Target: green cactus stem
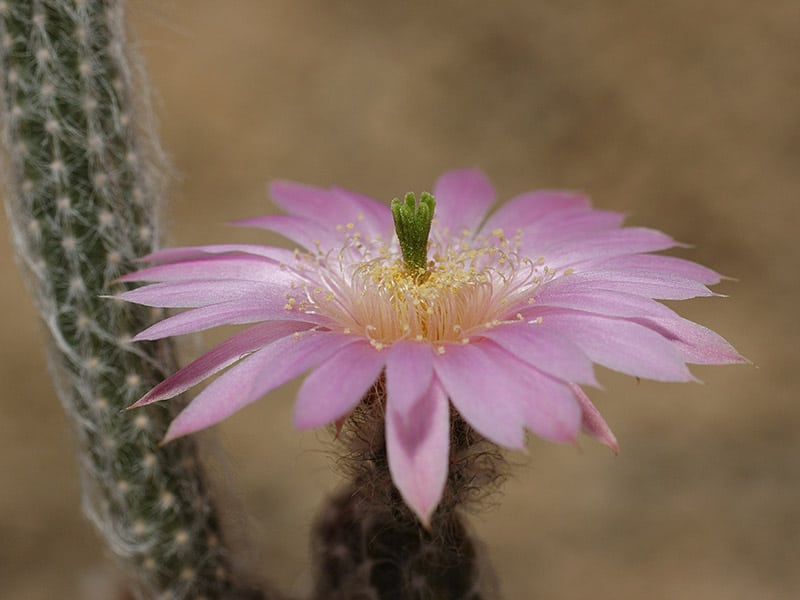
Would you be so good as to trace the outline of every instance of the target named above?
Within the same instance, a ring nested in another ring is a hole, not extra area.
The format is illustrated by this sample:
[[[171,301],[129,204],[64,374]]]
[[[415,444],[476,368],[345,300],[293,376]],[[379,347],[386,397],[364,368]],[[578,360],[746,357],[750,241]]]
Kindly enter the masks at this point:
[[[122,2],[111,0],[0,0],[0,103],[5,151],[4,178],[6,203],[18,257],[52,341],[52,361],[58,395],[77,432],[86,512],[130,573],[136,597],[152,599],[261,597],[238,588],[192,438],[159,447],[175,404],[127,412],[123,410],[175,367],[171,349],[163,344],[131,345],[129,337],[152,321],[152,315],[136,306],[100,298],[122,290],[114,279],[133,268],[133,259],[152,251],[157,238],[155,214],[161,189],[156,162],[160,158],[146,122],[146,107],[133,101],[134,82],[125,42]]]

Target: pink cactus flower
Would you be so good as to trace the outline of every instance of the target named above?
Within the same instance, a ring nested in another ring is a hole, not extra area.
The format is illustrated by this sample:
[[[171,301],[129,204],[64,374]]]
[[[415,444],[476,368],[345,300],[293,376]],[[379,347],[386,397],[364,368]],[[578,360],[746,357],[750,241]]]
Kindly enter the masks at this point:
[[[134,339],[150,340],[194,332],[225,324],[252,324],[160,383],[133,406],[140,406],[175,396],[224,369],[231,367],[204,389],[170,425],[167,441],[215,424],[293,378],[308,372],[295,402],[294,425],[304,430],[345,419],[383,372],[386,383],[385,429],[389,466],[394,482],[407,503],[426,524],[441,498],[448,471],[450,409],[455,409],[478,433],[505,448],[524,448],[526,429],[550,441],[574,442],[581,429],[616,451],[617,439],[579,385],[596,385],[593,363],[638,377],[664,381],[693,381],[686,364],[732,364],[745,360],[719,335],[683,318],[658,301],[713,295],[706,286],[721,280],[717,272],[683,259],[653,253],[679,245],[673,239],[653,229],[621,226],[622,214],[592,209],[586,196],[570,192],[539,191],[523,193],[490,212],[496,196],[491,184],[479,170],[446,172],[418,202],[411,194],[389,206],[339,187],[327,190],[281,181],[271,185],[272,199],[289,214],[254,218],[238,224],[275,231],[301,247],[294,250],[254,245],[221,245],[166,249],[145,258],[155,264],[121,279],[153,283],[122,294],[124,300],[149,306],[190,309],[157,322]]]

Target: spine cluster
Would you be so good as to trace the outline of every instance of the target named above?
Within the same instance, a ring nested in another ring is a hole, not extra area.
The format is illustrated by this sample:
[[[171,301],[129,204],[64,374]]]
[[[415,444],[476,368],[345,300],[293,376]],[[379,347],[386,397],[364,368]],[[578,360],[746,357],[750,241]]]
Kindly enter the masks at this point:
[[[191,439],[159,446],[176,404],[128,412],[123,410],[174,367],[170,348],[162,344],[130,344],[130,337],[154,318],[142,308],[102,297],[122,290],[114,279],[133,268],[133,259],[153,250],[157,235],[154,217],[160,191],[155,143],[142,122],[147,110],[132,101],[133,79],[125,47],[122,2],[111,0],[0,0],[0,102],[5,150],[4,171],[6,205],[17,253],[52,341],[52,363],[60,398],[76,429],[84,487],[84,509],[118,557],[130,568],[138,597],[167,599],[247,597],[233,586],[230,561],[218,530],[217,516]]]

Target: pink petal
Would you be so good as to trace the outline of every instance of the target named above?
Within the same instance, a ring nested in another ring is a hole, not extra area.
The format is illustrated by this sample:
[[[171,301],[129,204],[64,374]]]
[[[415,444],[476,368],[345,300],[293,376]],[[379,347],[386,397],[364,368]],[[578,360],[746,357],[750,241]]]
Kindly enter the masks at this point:
[[[516,230],[554,213],[589,207],[589,198],[577,192],[542,190],[522,194],[511,199],[498,208],[487,220],[481,231],[490,232],[497,228],[503,229],[508,237],[513,237]]]
[[[378,378],[384,366],[388,353],[375,350],[365,341],[361,340],[343,348],[316,368],[306,379],[300,389],[295,403],[294,424],[299,429],[308,429],[331,423],[350,412],[361,400]]]
[[[236,365],[216,379],[195,398],[176,418],[169,427],[164,442],[206,428],[219,422],[281,385],[296,377],[354,341],[353,337],[333,333],[312,331],[301,335],[285,337],[263,348]]]
[[[257,256],[269,259],[277,263],[285,263],[290,264],[294,258],[294,251],[280,248],[249,244],[223,244],[219,245],[192,246],[188,247],[176,247],[159,250],[143,257],[139,261],[162,264],[207,258],[207,257],[224,254],[241,254]]]
[[[232,336],[157,385],[131,407],[137,407],[177,396],[200,382],[243,358],[248,354],[279,339],[311,328],[312,324],[289,321],[270,321],[249,328]]]
[[[575,273],[561,276],[547,284],[548,288],[552,285],[562,289],[592,289],[623,292],[655,299],[684,299],[714,295],[703,283],[666,273],[643,271],[612,271],[598,270],[589,264],[578,268]],[[591,270],[583,271],[584,267]],[[643,257],[648,255],[638,255]]]
[[[386,417],[386,440],[389,466],[393,481],[405,501],[426,527],[430,525],[430,519],[442,496],[446,482],[449,464],[449,431],[450,427],[449,404],[446,395],[438,384],[434,384],[412,405],[399,410],[394,405],[391,393],[388,398]]]
[[[436,201],[435,218],[441,227],[449,230],[451,234],[458,235],[465,229],[476,232],[484,217],[496,198],[496,193],[491,183],[481,171],[473,169],[453,170],[440,176],[434,186],[433,194]]]
[[[593,289],[586,285],[577,287],[570,285],[558,286],[558,282],[563,280],[569,283],[570,277],[564,277],[542,287],[535,297],[535,301],[530,310],[536,313],[537,307],[551,307],[571,309],[614,317],[648,317],[673,318],[677,316],[675,312],[664,305],[646,297],[622,292],[599,289]]]
[[[336,187],[332,187],[331,192],[334,197],[347,199],[357,205],[364,216],[363,226],[369,235],[380,235],[390,237],[394,232],[393,216],[388,206],[366,196],[350,190]],[[357,220],[356,227],[359,227]]]
[[[606,367],[628,374],[660,381],[689,381],[694,379],[686,366],[679,350],[671,342],[652,330],[630,320],[605,317],[585,313],[573,312],[563,309],[550,309],[542,307],[539,314],[542,318],[540,326],[565,337],[581,348],[591,360]]]
[[[353,223],[356,229],[371,235],[378,233],[389,234],[392,230],[392,217],[388,208],[365,196],[339,188],[329,190],[287,181],[275,181],[270,186],[270,195],[275,204],[291,214],[318,222],[328,227]]]
[[[583,234],[619,228],[625,216],[621,213],[606,211],[581,209],[558,212],[547,216],[528,225],[521,227],[521,251],[527,253],[532,249],[531,253],[536,254],[536,248],[553,245],[570,239],[574,239],[577,234]],[[506,236],[510,237],[514,234],[506,232]]]
[[[152,281],[156,282],[224,279],[228,280],[235,279],[251,281],[269,281],[275,277],[279,277],[286,271],[273,261],[268,259],[253,256],[249,257],[238,255],[221,255],[208,258],[160,265],[142,269],[125,275],[118,279],[123,282],[138,281]]]
[[[386,363],[387,393],[395,410],[402,416],[429,390],[433,375],[432,350],[429,344],[414,342],[397,342],[390,347]]]
[[[266,258],[279,264],[283,263],[290,264],[294,259],[294,252],[285,248],[276,248],[272,246],[260,246],[256,244],[215,244],[210,246],[185,246],[158,250],[139,259],[142,262],[161,264],[201,259],[224,254],[244,254],[250,256],[258,256],[262,258]]]
[[[637,318],[632,320],[660,334],[672,342],[674,346],[678,348],[684,361],[695,364],[718,364],[749,363],[748,359],[739,354],[726,340],[708,328],[675,315],[672,319],[652,318]]]
[[[285,309],[286,300],[282,290],[273,290],[270,294],[230,301],[189,310],[163,320],[149,327],[134,337],[134,341],[153,340],[202,331],[217,326],[250,323],[263,320],[284,320],[312,322],[320,318],[318,316]]]
[[[591,361],[576,345],[554,332],[527,322],[519,322],[492,328],[482,332],[481,336],[490,339],[519,359],[551,375],[564,380],[597,385],[594,375]]]
[[[597,269],[606,272],[628,272],[636,274],[644,274],[649,273],[691,280],[708,285],[716,284],[722,279],[721,275],[710,269],[694,262],[680,258],[671,256],[647,254],[636,254],[612,258],[596,265]]]
[[[615,454],[619,452],[619,446],[616,437],[600,413],[582,389],[577,385],[571,384],[571,388],[581,407],[582,413],[582,426],[584,431],[588,434],[594,437],[602,443],[612,449]]]
[[[288,213],[292,215],[318,221],[322,220],[334,224],[341,224],[347,220],[354,220],[358,214],[359,208],[352,203],[342,202],[334,202],[332,195],[328,190],[314,186],[283,180],[277,180],[270,183],[269,188],[269,195],[273,202]]]
[[[296,278],[287,274],[282,274],[277,277],[284,280],[279,282],[273,281],[211,280],[170,282],[147,285],[118,295],[117,297],[130,302],[148,306],[170,308],[185,308],[205,306],[240,299],[252,298],[279,292],[282,296]]]
[[[307,218],[287,215],[269,215],[239,220],[231,224],[238,226],[265,229],[279,234],[313,252],[319,249],[324,250],[341,247],[346,236],[342,231],[338,231],[330,224],[325,224]]]
[[[464,345],[448,345],[444,354],[434,356],[434,370],[446,393],[463,418],[475,429],[485,437],[505,447],[524,448],[524,433],[523,428],[525,413],[522,401],[526,393],[516,376],[509,375],[505,366],[497,363],[494,354],[486,353],[483,349],[487,341]]]
[[[548,266],[554,269],[569,267],[585,262],[594,263],[621,255],[662,250],[679,245],[675,240],[663,233],[652,229],[628,227],[609,231],[596,232],[552,245],[544,244],[540,246],[530,245],[531,256],[544,256]]]
[[[568,384],[553,378],[532,366],[523,362],[507,351],[491,342],[480,343],[481,349],[496,363],[494,378],[513,379],[520,385],[521,393],[515,400],[521,403],[524,409],[525,424],[530,430],[542,438],[557,442],[573,442],[576,438],[581,424],[581,409]]]

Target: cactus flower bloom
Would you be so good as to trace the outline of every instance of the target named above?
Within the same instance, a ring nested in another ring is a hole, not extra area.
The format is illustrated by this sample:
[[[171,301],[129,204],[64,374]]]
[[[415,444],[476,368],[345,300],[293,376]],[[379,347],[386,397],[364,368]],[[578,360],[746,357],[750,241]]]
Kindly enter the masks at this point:
[[[673,238],[652,229],[622,226],[622,214],[592,209],[586,196],[570,192],[537,191],[521,194],[490,212],[496,196],[492,185],[479,170],[459,170],[441,175],[430,194],[393,201],[392,208],[351,191],[275,182],[270,196],[287,214],[255,218],[238,223],[277,232],[300,247],[294,250],[254,245],[221,245],[166,249],[145,258],[154,264],[121,279],[150,283],[121,295],[125,300],[148,306],[189,309],[160,321],[136,336],[135,340],[150,340],[194,332],[225,324],[252,324],[157,385],[133,406],[139,406],[173,397],[226,368],[172,421],[167,440],[211,426],[297,376],[307,373],[295,403],[294,424],[304,430],[343,420],[384,372],[386,385],[385,428],[390,471],[399,492],[423,522],[428,522],[441,497],[448,471],[450,411],[455,409],[476,431],[502,447],[523,449],[526,429],[550,441],[573,442],[582,430],[617,451],[617,439],[579,385],[596,385],[593,363],[638,377],[664,381],[693,381],[686,364],[725,364],[745,361],[725,340],[708,329],[682,318],[659,301],[712,295],[707,286],[721,280],[716,272],[684,259],[651,253],[677,246]]]

